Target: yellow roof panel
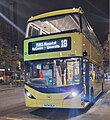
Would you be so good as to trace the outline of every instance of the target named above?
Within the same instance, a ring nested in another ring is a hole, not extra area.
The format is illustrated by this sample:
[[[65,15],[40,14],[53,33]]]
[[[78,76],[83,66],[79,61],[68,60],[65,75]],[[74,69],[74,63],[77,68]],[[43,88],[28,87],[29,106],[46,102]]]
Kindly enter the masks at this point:
[[[67,14],[71,13],[69,14],[74,13],[79,13],[83,14],[83,10],[80,8],[72,8],[74,9],[70,9],[60,10],[54,11],[41,14],[33,17],[29,18],[28,22],[29,22],[40,19],[53,16],[65,14]]]

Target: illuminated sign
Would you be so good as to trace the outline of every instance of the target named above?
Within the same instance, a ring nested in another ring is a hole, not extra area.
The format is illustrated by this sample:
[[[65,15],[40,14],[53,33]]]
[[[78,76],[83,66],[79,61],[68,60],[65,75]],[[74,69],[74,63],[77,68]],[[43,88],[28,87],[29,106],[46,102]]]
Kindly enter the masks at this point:
[[[71,38],[70,37],[66,37],[64,38],[58,38],[46,40],[39,41],[31,42],[27,45],[29,45],[29,49],[28,53],[30,54],[34,54],[48,52],[63,51],[72,49],[71,48]]]
[[[1,68],[0,71],[4,71],[6,70]]]

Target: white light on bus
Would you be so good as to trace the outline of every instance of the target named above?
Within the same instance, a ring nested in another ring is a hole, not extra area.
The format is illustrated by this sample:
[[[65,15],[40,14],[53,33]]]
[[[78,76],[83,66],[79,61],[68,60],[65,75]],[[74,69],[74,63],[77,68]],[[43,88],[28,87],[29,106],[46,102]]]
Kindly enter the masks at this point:
[[[82,45],[85,46],[85,44]]]
[[[31,94],[28,92],[26,92],[27,96],[30,97],[31,97]]]
[[[72,96],[74,97],[78,95],[77,94],[76,92],[72,92]]]
[[[64,98],[65,99],[71,99],[77,96],[78,94],[78,92],[77,91],[73,91],[71,94]]]
[[[26,92],[26,95],[29,97],[33,96],[28,92]]]
[[[36,98],[32,96],[31,93],[30,93],[26,90],[25,89],[25,94],[30,98],[34,99]]]
[[[76,43],[76,41],[73,41],[73,43]]]

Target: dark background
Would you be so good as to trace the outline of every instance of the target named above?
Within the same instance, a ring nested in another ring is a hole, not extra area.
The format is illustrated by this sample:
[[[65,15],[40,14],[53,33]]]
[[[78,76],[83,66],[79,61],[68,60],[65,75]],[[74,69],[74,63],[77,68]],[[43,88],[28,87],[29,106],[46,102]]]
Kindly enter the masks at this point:
[[[25,30],[26,20],[31,16],[33,16],[42,13],[54,10],[64,9],[69,8],[77,7],[81,6],[83,8],[85,16],[86,16],[90,24],[94,30],[94,31],[98,37],[101,43],[103,44],[104,41],[107,40],[108,31],[109,27],[108,23],[109,13],[109,0],[15,0],[18,4],[18,12],[17,10],[18,18],[18,23],[20,20],[20,24],[19,24],[22,29]]]
[[[25,32],[26,28],[27,20],[32,16],[40,14],[45,12],[54,11],[52,10],[66,9],[76,7],[82,7],[84,11],[84,13],[91,26],[96,34],[98,38],[102,45],[106,40],[107,40],[109,28],[109,21],[108,23],[109,15],[109,0],[0,0],[0,12],[2,13],[16,25]],[[8,23],[4,21],[4,20],[0,18],[0,19],[2,22],[0,27],[2,38],[13,47],[15,47],[17,44],[18,49],[21,50],[23,49],[23,41],[25,36],[23,35],[14,28],[10,28],[7,33],[7,27],[9,27]],[[2,31],[1,29],[2,27],[3,29]],[[8,42],[11,41],[10,43]]]

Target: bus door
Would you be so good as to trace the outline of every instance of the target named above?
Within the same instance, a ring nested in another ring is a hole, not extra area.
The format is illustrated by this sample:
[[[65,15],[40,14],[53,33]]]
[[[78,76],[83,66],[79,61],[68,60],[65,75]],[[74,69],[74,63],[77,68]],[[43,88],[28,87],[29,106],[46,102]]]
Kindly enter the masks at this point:
[[[87,59],[83,59],[83,81],[85,93],[85,101],[89,101],[90,88],[90,84],[88,83],[90,83],[89,78],[89,61]]]

